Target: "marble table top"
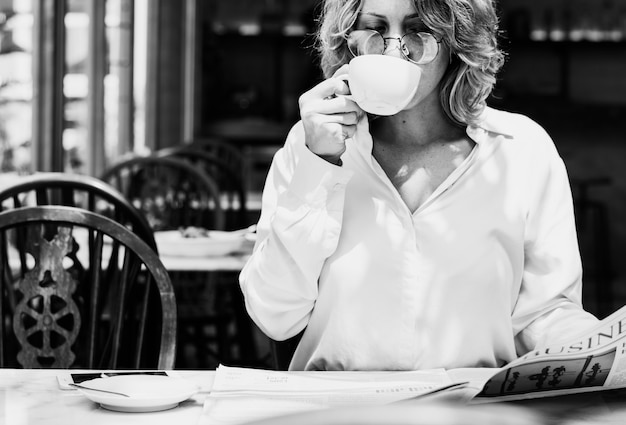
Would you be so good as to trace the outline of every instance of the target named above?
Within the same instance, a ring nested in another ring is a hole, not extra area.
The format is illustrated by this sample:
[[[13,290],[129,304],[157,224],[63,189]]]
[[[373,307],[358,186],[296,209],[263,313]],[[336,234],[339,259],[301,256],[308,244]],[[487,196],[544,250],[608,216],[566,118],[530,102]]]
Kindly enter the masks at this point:
[[[174,408],[157,412],[143,413],[125,413],[108,410],[89,400],[77,390],[61,389],[56,376],[68,372],[60,370],[23,369],[0,369],[0,425],[148,425],[180,425],[208,423],[203,415],[204,403],[213,385],[216,371],[210,370],[201,371],[183,370],[173,371],[182,378],[189,380],[199,387],[199,392]],[[518,408],[526,407],[547,420],[537,422],[553,425],[626,424],[626,389],[601,393],[593,393],[529,400],[509,405]],[[261,422],[265,425],[286,424],[290,423],[273,418],[270,422]],[[323,422],[314,422],[317,425],[330,423],[327,416]],[[415,424],[424,425],[418,419]],[[462,423],[454,421],[450,424]]]

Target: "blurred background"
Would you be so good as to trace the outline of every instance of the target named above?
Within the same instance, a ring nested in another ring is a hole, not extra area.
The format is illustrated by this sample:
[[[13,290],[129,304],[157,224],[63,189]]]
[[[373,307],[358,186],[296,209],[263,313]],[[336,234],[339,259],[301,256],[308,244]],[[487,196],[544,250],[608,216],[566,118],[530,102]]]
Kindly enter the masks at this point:
[[[317,0],[0,0],[0,180],[37,171],[60,171],[98,175],[121,156],[144,153],[205,138],[223,138],[243,152],[249,168],[246,190],[258,199],[271,158],[298,117],[297,97],[321,79],[310,36],[315,26]],[[509,55],[490,103],[495,107],[527,114],[548,129],[566,163],[574,191],[581,249],[585,268],[585,306],[601,316],[626,303],[626,99],[626,0],[499,0],[503,46]]]

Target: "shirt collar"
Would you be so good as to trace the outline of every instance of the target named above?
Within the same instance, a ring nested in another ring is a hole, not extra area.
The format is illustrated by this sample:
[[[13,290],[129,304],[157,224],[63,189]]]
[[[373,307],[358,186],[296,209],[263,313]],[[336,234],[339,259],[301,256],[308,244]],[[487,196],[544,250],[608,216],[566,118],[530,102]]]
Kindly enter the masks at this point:
[[[480,116],[477,123],[467,127],[467,134],[472,137],[478,133],[488,132],[489,133],[495,133],[495,135],[501,135],[507,138],[513,138],[514,136],[512,127],[510,122],[506,115],[489,107],[486,107]]]

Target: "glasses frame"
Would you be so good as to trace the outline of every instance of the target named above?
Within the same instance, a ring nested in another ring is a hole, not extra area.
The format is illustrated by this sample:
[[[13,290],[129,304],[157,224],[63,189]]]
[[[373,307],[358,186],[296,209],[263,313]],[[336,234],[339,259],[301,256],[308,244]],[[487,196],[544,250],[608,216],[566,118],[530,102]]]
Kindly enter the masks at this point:
[[[372,35],[366,38],[369,39],[373,36],[379,36],[383,41],[383,49],[378,53],[365,53],[368,54],[385,54],[389,45],[388,40],[396,40],[399,44],[399,50],[404,58],[410,62],[419,65],[424,65],[430,63],[435,60],[439,53],[441,40],[436,37],[431,33],[422,31],[414,32],[408,32],[399,37],[386,37],[377,31],[369,29],[361,29],[352,31],[346,35],[347,45],[349,52],[355,57],[363,55],[356,54],[350,47],[350,37],[355,33],[369,33]],[[434,40],[436,44],[436,52],[430,57],[424,60],[423,57],[419,60],[414,60],[409,57],[410,52],[404,39],[409,35],[418,35],[423,40]]]

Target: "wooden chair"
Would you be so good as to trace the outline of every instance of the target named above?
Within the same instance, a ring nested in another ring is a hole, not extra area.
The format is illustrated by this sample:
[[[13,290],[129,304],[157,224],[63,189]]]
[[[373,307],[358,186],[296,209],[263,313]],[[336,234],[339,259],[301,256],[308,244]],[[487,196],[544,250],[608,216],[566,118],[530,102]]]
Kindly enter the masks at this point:
[[[220,160],[220,162],[230,169],[232,173],[236,174],[238,180],[242,182],[243,189],[246,195],[251,191],[253,184],[258,184],[258,182],[251,182],[254,177],[253,169],[254,163],[251,157],[251,153],[248,147],[238,144],[231,140],[212,136],[210,137],[200,137],[193,140],[190,144],[184,145],[184,147],[202,151]],[[254,213],[249,215],[254,222],[258,221],[258,217]]]
[[[2,288],[10,288],[16,295],[15,308],[8,314],[0,311],[3,322],[0,328],[0,367],[50,368],[173,369],[176,349],[177,306],[171,281],[156,252],[129,229],[106,217],[80,208],[61,206],[18,207],[0,213],[0,259]],[[23,241],[19,250],[14,242],[19,239]]]
[[[215,180],[198,167],[181,158],[154,154],[150,156],[125,159],[104,173],[102,179],[116,187],[138,208],[147,215],[155,231],[176,229],[190,226],[225,230],[225,211],[221,208],[220,190]],[[232,273],[224,272],[188,271],[170,271],[170,276],[176,290],[179,309],[178,327],[179,367],[212,368],[221,363],[235,363],[240,350],[237,343],[242,332],[237,325],[241,318],[238,286],[233,283]]]
[[[239,174],[241,180],[245,182],[247,171],[245,157],[240,148],[225,140],[217,138],[210,138],[207,137],[195,139],[191,143],[183,146],[190,148],[203,151],[212,156],[220,159],[220,161],[234,172]]]
[[[143,214],[137,209],[116,189],[103,181],[90,176],[55,172],[39,173],[23,177],[16,183],[0,191],[0,211],[23,206],[50,205],[59,205],[79,207],[104,215],[128,227],[155,250],[157,249],[152,230]]]
[[[179,158],[152,156],[137,156],[120,161],[104,172],[100,178],[120,191],[132,205],[144,213],[153,230],[168,230],[190,226],[203,227],[213,229],[224,229],[225,217],[219,201],[219,189],[215,181],[201,170]]]
[[[162,149],[154,153],[161,157],[171,157],[180,158],[192,164],[213,178],[217,184],[220,194],[220,204],[225,213],[226,220],[225,227],[228,231],[247,227],[253,223],[249,219],[246,207],[247,201],[247,195],[245,189],[243,166],[241,162],[235,167],[233,162],[229,162],[229,158],[220,156],[220,152],[211,152],[194,145],[181,146]]]
[[[166,148],[158,151],[154,154],[161,157],[174,157],[183,159],[212,177],[219,187],[221,206],[225,214],[225,230],[234,230],[249,227],[255,220],[250,219],[246,206],[246,193],[244,186],[243,157],[237,155],[237,149],[225,143],[212,142],[205,141],[204,148],[197,143],[188,145]],[[217,290],[213,298],[221,301],[220,328],[215,334],[219,337],[213,347],[201,346],[197,358],[204,359],[197,364],[207,367],[215,366],[205,361],[209,357],[231,364],[236,363],[247,366],[254,366],[260,363],[252,343],[252,324],[246,312],[238,285],[238,272],[222,271],[212,273],[210,278]],[[187,335],[188,340],[203,341],[201,326],[190,326],[181,331],[181,335]],[[236,332],[227,330],[236,328]],[[202,324],[202,319],[196,323]]]
[[[121,193],[111,186],[100,180],[91,176],[56,172],[45,172],[21,177],[14,184],[4,187],[0,194],[0,211],[26,206],[49,205],[59,205],[80,207],[109,217],[129,228],[152,248],[157,250],[153,232],[143,214],[131,205]],[[11,313],[15,308],[15,296],[10,286],[5,286],[4,308]],[[24,240],[18,239],[15,244],[19,254],[25,257]],[[77,265],[81,263],[74,258],[75,253],[67,254]],[[26,260],[22,257],[21,264],[26,264]],[[4,279],[10,281],[9,277]],[[22,273],[26,272],[25,268]]]

